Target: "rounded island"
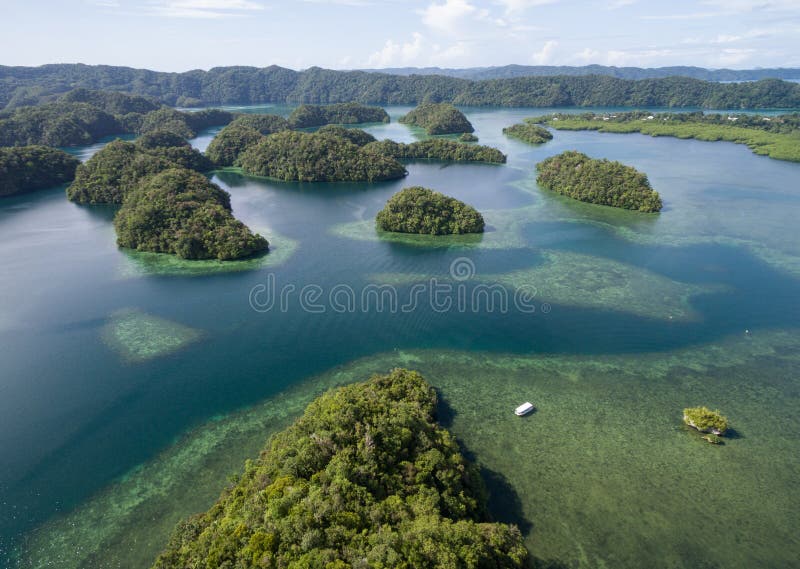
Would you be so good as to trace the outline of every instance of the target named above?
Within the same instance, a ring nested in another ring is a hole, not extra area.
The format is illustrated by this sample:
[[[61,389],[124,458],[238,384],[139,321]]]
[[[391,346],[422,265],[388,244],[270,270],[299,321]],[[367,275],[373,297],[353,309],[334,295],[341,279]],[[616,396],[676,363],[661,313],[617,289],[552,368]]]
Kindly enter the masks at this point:
[[[708,433],[718,436],[724,435],[728,428],[728,423],[726,418],[718,411],[713,411],[703,405],[702,407],[686,408],[683,412],[683,420],[689,426],[696,429],[701,432]]]
[[[378,229],[385,231],[416,234],[446,235],[483,232],[485,223],[482,216],[475,208],[456,199],[423,187],[416,186],[403,189],[391,197],[384,208],[377,214],[376,223]]]

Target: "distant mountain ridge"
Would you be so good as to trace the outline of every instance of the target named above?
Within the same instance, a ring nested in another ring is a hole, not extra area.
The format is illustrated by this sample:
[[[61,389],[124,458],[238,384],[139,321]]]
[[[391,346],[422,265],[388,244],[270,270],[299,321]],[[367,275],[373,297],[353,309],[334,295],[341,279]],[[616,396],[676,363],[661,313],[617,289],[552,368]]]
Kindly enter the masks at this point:
[[[530,76],[477,80],[439,75],[405,75],[359,71],[330,70],[314,67],[301,71],[272,66],[263,68],[240,66],[224,67],[175,73],[117,66],[74,64],[54,64],[37,67],[0,67],[0,108],[5,111],[22,106],[37,105],[55,100],[62,94],[77,88],[117,92],[147,97],[169,105],[195,107],[216,105],[283,104],[324,104],[350,102],[384,105],[414,105],[424,102],[446,102],[462,106],[549,107],[655,107],[723,109],[800,109],[800,84],[774,79],[745,82],[720,83],[685,77],[672,77],[634,80],[602,75],[584,75]]]
[[[601,75],[633,80],[673,77],[685,77],[716,82],[739,81],[755,81],[763,79],[777,79],[795,81],[800,80],[800,68],[770,68],[741,70],[729,69],[710,69],[692,66],[672,66],[655,68],[623,67],[597,65],[575,66],[556,66],[540,65],[534,66],[512,64],[503,66],[464,68],[412,67],[374,69],[362,69],[367,72],[384,73],[404,76],[413,75],[437,75],[474,80],[503,79],[522,77]]]

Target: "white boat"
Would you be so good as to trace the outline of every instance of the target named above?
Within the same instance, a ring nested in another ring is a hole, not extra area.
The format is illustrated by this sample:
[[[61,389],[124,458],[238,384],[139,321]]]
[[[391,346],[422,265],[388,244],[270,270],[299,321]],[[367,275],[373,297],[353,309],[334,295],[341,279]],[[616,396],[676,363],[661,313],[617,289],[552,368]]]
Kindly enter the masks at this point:
[[[535,406],[530,402],[526,402],[519,406],[515,410],[515,414],[518,416],[523,416],[533,411]]]

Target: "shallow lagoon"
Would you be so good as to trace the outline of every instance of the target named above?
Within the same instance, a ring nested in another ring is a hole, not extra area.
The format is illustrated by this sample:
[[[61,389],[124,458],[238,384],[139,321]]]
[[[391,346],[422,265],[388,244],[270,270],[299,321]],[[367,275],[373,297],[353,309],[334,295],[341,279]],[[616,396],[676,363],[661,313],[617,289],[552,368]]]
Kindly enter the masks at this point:
[[[800,341],[799,165],[757,157],[744,146],[641,136],[556,131],[554,141],[536,148],[503,136],[500,129],[542,110],[467,110],[482,144],[496,145],[509,154],[508,166],[411,164],[406,180],[380,184],[287,184],[222,172],[215,179],[231,192],[234,214],[269,237],[276,250],[237,271],[184,269],[169,259],[143,258],[116,250],[110,210],[70,205],[59,188],[0,202],[0,257],[4,262],[0,303],[0,530],[2,555],[25,543],[24,566],[142,566],[155,555],[174,521],[207,507],[244,458],[255,454],[268,434],[286,424],[320,389],[398,365],[420,368],[449,404],[442,415],[488,473],[498,517],[521,522],[534,556],[581,567],[790,567],[800,555],[797,539],[800,425],[797,420]],[[483,283],[535,287],[534,312],[437,311],[423,305],[410,312],[307,313],[295,301],[288,311],[255,312],[249,304],[250,291],[273,275],[277,284],[362,287],[393,283],[401,296],[435,276],[454,285],[450,264],[463,256],[475,267],[467,289]],[[580,204],[539,191],[532,179],[534,162],[567,148],[623,161],[647,172],[666,205],[657,217]],[[432,240],[377,234],[370,219],[400,187],[419,184],[456,196],[484,211],[491,230],[479,238]],[[141,314],[170,332],[191,330],[191,342],[166,342],[172,349],[148,358],[131,358],[107,339],[120,314]],[[720,448],[705,444],[680,426],[680,410],[691,403],[718,406],[729,415],[739,436]],[[394,122],[368,127],[377,136],[409,141],[422,135]],[[540,411],[521,422],[509,410],[530,398]],[[709,531],[709,519],[722,518],[722,531]],[[390,109],[393,120],[406,109]],[[195,141],[202,148],[211,133]]]

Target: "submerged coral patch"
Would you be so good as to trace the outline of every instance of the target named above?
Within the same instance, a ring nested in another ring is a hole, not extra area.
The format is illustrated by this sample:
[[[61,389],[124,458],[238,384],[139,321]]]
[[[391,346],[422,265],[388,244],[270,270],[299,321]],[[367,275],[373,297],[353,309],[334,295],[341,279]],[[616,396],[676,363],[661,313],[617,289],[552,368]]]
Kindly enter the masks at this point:
[[[202,331],[134,309],[127,309],[113,313],[103,329],[102,336],[105,343],[125,360],[136,363],[171,354],[198,340],[202,335]]]

